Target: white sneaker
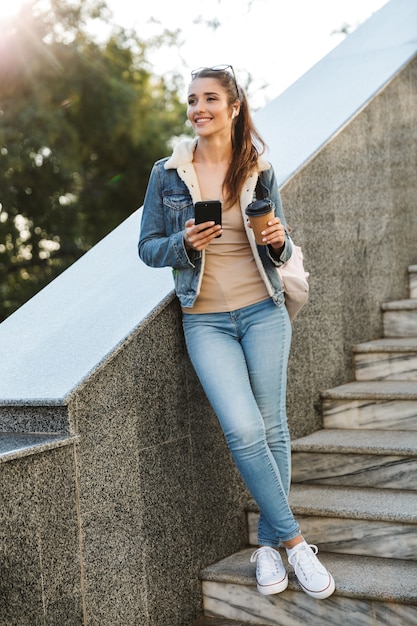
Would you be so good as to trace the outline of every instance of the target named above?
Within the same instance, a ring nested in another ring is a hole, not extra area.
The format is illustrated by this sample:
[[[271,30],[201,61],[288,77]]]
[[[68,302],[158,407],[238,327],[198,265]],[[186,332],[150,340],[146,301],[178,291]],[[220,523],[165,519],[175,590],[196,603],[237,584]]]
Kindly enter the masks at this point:
[[[315,545],[309,545],[304,541],[293,548],[287,551],[289,563],[293,566],[298,580],[303,590],[309,595],[317,599],[324,599],[331,595],[335,589],[335,583],[333,578],[316,556],[318,549]]]
[[[278,551],[268,546],[264,546],[257,549],[252,555],[250,559],[251,563],[256,561],[256,572],[257,588],[260,593],[264,595],[276,594],[285,590],[288,585],[288,577],[287,572],[280,555]]]

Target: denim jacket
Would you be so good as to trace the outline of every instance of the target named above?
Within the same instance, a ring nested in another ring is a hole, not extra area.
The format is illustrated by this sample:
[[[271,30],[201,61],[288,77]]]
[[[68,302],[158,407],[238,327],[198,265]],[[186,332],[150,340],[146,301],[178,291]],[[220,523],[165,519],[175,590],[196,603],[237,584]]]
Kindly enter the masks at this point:
[[[186,250],[183,237],[186,221],[194,216],[194,204],[202,199],[195,170],[192,161],[197,139],[184,141],[177,145],[171,157],[159,160],[154,164],[150,177],[144,201],[138,250],[140,257],[145,264],[154,267],[172,267],[176,294],[183,307],[192,307],[199,293],[204,269],[205,251]],[[275,206],[275,213],[286,227],[280,195],[272,166],[260,156],[258,162],[258,172],[254,172],[245,182],[240,197],[240,204],[243,221],[254,258],[259,272],[274,303],[280,306],[284,304],[283,286],[276,268],[289,259],[291,255],[291,243],[286,234],[286,242],[279,259],[273,257],[268,246],[259,246],[255,243],[253,232],[247,225],[247,219],[244,211],[247,205],[253,201],[258,174],[262,173],[262,183],[269,191],[271,200]]]

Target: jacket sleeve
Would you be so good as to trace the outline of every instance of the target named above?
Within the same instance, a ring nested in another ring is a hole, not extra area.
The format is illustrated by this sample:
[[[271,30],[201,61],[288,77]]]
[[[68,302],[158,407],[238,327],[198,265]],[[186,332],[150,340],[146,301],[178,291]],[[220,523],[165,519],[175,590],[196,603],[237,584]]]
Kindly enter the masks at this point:
[[[271,164],[271,168],[262,174],[264,184],[265,184],[269,191],[271,200],[275,206],[275,216],[279,217],[285,229],[286,239],[284,247],[279,257],[274,256],[268,245],[268,255],[274,265],[279,266],[288,261],[292,253],[292,249],[291,240],[288,233],[287,224],[284,213],[281,197],[275,175],[274,169]]]
[[[191,251],[188,255],[183,238],[183,231],[175,232],[169,232],[170,226],[166,219],[164,208],[160,178],[160,166],[154,165],[150,177],[144,201],[138,248],[138,255],[144,263],[152,267],[171,267],[176,269],[193,268],[195,260],[201,256],[201,252]]]

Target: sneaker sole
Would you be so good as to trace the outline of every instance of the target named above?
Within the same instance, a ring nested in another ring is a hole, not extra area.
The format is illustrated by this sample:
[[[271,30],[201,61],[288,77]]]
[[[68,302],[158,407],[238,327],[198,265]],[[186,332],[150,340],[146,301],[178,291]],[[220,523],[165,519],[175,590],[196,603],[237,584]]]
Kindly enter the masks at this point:
[[[268,595],[277,594],[282,592],[286,590],[288,586],[288,577],[286,576],[283,580],[277,583],[269,585],[261,585],[257,582],[257,588],[259,592],[263,595]]]
[[[330,596],[334,593],[335,589],[335,583],[333,577],[329,573],[329,584],[326,588],[321,591],[316,592],[309,590],[299,583],[303,591],[310,596],[316,599],[324,599]]]

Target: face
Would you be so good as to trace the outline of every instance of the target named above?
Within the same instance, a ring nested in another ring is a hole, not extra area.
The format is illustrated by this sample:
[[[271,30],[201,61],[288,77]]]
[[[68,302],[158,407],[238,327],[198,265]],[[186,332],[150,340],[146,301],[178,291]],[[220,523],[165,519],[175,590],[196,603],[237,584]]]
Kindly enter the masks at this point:
[[[196,78],[191,84],[189,90],[188,101],[187,116],[191,123],[196,134],[200,136],[208,136],[221,133],[226,133],[230,136],[233,121],[232,116],[233,112],[236,107],[229,105],[226,92],[219,81],[214,78],[205,77],[203,78]]]

